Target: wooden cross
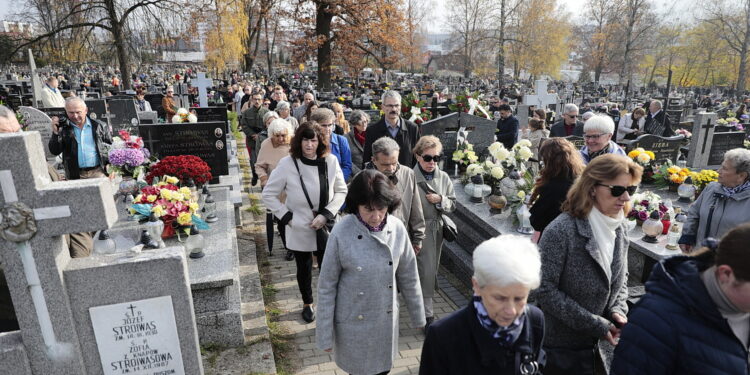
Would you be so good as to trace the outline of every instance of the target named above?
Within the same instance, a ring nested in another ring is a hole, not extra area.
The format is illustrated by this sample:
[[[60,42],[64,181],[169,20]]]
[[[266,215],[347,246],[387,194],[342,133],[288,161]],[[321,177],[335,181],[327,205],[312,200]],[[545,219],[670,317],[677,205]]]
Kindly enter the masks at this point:
[[[107,228],[113,224],[117,218],[111,191],[111,183],[105,178],[98,179],[51,182],[45,159],[40,134],[36,132],[0,134],[0,208],[19,207],[26,210],[23,228],[36,227],[36,232],[20,230],[26,236],[16,236],[3,229],[4,238],[0,238],[0,258],[3,264],[22,335],[33,373],[48,373],[61,374],[84,373],[80,356],[80,346],[61,271],[71,259],[61,236],[70,233],[88,232]]]

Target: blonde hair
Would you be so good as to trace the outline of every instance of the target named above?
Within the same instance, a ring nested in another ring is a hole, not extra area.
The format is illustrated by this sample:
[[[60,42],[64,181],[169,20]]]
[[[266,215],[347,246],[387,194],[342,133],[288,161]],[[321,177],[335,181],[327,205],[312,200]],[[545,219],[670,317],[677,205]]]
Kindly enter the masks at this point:
[[[437,137],[430,135],[422,136],[418,141],[412,150],[415,155],[421,156],[426,149],[436,148],[438,151],[438,153],[442,153],[443,147],[440,141]]]
[[[566,201],[562,205],[562,210],[577,218],[585,219],[590,212],[594,204],[592,193],[597,183],[617,178],[620,174],[630,174],[632,179],[632,185],[640,184],[643,168],[631,159],[622,155],[606,154],[593,159],[586,167],[581,175],[574,183],[568,192]],[[628,204],[626,204],[625,211],[629,210]]]
[[[343,128],[344,135],[350,132],[350,126],[343,113],[343,106],[338,103],[332,103],[331,106],[335,116],[337,124]]]

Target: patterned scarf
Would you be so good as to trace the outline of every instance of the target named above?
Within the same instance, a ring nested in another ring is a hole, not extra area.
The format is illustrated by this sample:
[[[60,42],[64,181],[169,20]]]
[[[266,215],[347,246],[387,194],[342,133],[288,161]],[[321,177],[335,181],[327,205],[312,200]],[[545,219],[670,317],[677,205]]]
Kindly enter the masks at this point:
[[[727,197],[731,197],[733,195],[741,192],[747,190],[750,186],[750,180],[747,180],[742,184],[738,186],[731,188],[726,187],[722,185],[722,189],[724,193]]]
[[[591,152],[589,149],[588,154],[589,160],[593,160],[595,157],[600,156],[606,154],[610,152],[611,144],[608,143],[606,147],[602,148],[601,150],[596,152]]]
[[[430,181],[434,179],[435,173],[435,171],[431,172],[427,172],[420,166],[422,165],[417,164],[422,174],[426,181]]]
[[[478,319],[483,328],[492,333],[492,337],[496,339],[500,345],[506,348],[511,346],[518,338],[522,332],[525,313],[525,308],[523,313],[508,327],[501,327],[494,321],[490,317],[482,302],[481,296],[473,295],[473,303],[476,310]]]
[[[377,227],[373,227],[371,226],[362,219],[358,212],[354,214],[362,225],[363,224],[370,232],[380,232],[383,230],[387,223],[387,218],[388,216],[387,213],[383,220]]]

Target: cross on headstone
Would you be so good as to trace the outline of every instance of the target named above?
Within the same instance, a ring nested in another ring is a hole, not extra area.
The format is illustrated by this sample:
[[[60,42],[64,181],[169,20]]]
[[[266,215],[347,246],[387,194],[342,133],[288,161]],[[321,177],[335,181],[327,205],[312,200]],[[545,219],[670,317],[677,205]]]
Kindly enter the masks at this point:
[[[131,303],[130,305],[127,309],[131,310],[131,316],[135,316],[134,312],[135,306],[134,307]]]
[[[711,119],[709,118],[706,124],[701,126],[700,125],[701,129],[705,129],[706,131],[707,134],[709,132],[707,131],[715,126],[711,123]],[[708,139],[708,137],[703,137],[702,153],[705,153]]]
[[[693,168],[705,168],[708,164],[708,159],[710,152],[710,148],[714,135],[715,126],[718,116],[716,113],[700,112],[695,117],[693,122],[692,137],[689,145],[688,160],[688,167]]]
[[[206,78],[205,73],[197,73],[197,78],[193,79],[191,85],[198,88],[199,98],[200,107],[207,107],[208,105],[207,89],[212,87],[213,83],[211,79]]]
[[[29,59],[29,63],[31,74],[32,87],[33,101],[34,107],[38,107],[41,100],[42,86],[41,81],[38,75],[37,69],[33,55],[31,49],[28,50]]]
[[[558,100],[557,94],[549,94],[547,90],[547,80],[537,80],[535,88],[535,95],[524,95],[523,103],[529,105],[533,105],[537,108],[547,109],[547,105],[556,103]]]
[[[79,342],[69,303],[61,277],[61,270],[71,261],[62,234],[94,231],[110,227],[117,219],[109,180],[99,179],[52,182],[46,165],[41,138],[38,132],[0,134],[0,207],[3,222],[0,228],[0,254],[22,335],[33,373],[46,374],[84,374]]]

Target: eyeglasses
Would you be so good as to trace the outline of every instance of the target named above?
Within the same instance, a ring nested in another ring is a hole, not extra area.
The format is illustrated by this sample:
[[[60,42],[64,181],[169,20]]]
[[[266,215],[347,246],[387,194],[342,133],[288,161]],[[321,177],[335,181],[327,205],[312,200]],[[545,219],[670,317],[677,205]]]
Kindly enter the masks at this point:
[[[397,108],[401,106],[400,104],[391,104],[385,105],[385,104],[382,106],[392,108]]]
[[[602,133],[599,133],[601,134],[583,135],[584,139],[597,139],[606,134]]]
[[[442,155],[423,155],[422,158],[425,162],[430,162],[435,161],[436,163],[440,161],[442,159]]]
[[[318,124],[322,127],[331,127],[335,125],[333,123],[329,123],[327,124]]]
[[[608,185],[597,183],[596,186],[601,186],[608,187],[612,196],[614,197],[618,197],[622,195],[627,191],[630,196],[636,193],[638,189],[638,185],[628,186],[628,187],[616,185]]]

